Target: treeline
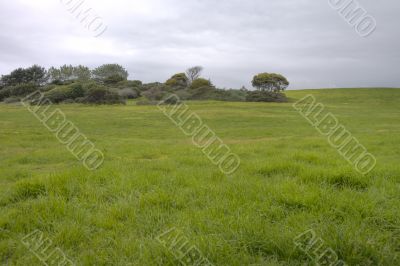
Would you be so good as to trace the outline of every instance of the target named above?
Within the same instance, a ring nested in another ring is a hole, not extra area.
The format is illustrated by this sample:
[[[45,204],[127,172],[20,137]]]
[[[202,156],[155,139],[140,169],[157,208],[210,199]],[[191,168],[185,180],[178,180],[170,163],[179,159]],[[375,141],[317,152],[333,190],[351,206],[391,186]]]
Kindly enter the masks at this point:
[[[85,66],[80,65],[76,66],[68,65],[46,69],[37,65],[27,68],[20,68],[13,70],[10,74],[1,76],[0,83],[0,101],[7,103],[18,102],[27,95],[39,90],[53,103],[118,104],[123,104],[129,99],[137,99],[137,104],[155,104],[172,93],[178,95],[181,100],[209,100],[232,101],[271,102],[286,102],[286,97],[282,92],[288,87],[289,83],[286,78],[281,75],[272,73],[262,73],[253,77],[252,84],[256,90],[250,91],[245,88],[224,90],[216,88],[211,80],[200,77],[204,68],[198,66],[190,68],[184,73],[177,73],[163,83],[156,82],[144,84],[138,80],[128,80],[129,75],[125,68],[117,64],[105,64],[92,70]]]

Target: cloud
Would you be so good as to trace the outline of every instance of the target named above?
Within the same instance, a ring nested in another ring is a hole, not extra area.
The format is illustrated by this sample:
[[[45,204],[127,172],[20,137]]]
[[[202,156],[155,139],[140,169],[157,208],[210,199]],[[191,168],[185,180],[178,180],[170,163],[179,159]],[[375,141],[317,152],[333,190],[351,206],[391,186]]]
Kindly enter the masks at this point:
[[[146,81],[164,81],[173,74],[193,65],[203,65],[206,69],[204,76],[212,79],[217,86],[238,88],[245,84],[248,88],[253,75],[262,72],[276,72],[284,74],[291,82],[291,89],[307,88],[361,86],[400,86],[397,68],[400,57],[397,11],[400,3],[394,0],[385,1],[384,5],[376,1],[366,0],[359,2],[377,21],[377,30],[368,38],[361,38],[326,1],[294,0],[267,1],[263,0],[240,1],[236,0],[190,0],[186,1],[170,0],[125,0],[103,1],[85,0],[84,4],[101,16],[108,29],[102,36],[96,38],[72,15],[66,10],[65,2],[79,0],[43,0],[37,1],[17,0],[0,2],[0,73],[5,74],[17,67],[38,64],[48,67],[64,64],[83,64],[93,67],[105,63],[120,63],[130,71],[130,78]]]

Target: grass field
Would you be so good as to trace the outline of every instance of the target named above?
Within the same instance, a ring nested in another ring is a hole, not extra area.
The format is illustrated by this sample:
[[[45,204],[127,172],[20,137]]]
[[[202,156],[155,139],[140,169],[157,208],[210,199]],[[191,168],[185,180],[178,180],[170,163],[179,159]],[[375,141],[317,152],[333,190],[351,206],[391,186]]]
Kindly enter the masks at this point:
[[[232,176],[226,176],[167,118],[154,106],[104,106],[60,105],[65,114],[105,155],[104,165],[96,171],[89,171],[30,113],[22,106],[0,104],[0,265],[44,265],[19,240],[34,230],[40,230],[77,265],[180,265],[174,255],[157,241],[156,237],[171,228],[177,228],[215,265],[312,265],[312,259],[294,245],[293,239],[310,228],[349,265],[400,265],[400,89],[337,89],[332,90],[290,91],[286,94],[294,101],[312,93],[378,159],[376,169],[364,176],[360,174],[328,144],[327,139],[319,134],[289,103],[280,104],[268,103],[188,102],[191,110],[198,114],[241,159],[241,166]]]

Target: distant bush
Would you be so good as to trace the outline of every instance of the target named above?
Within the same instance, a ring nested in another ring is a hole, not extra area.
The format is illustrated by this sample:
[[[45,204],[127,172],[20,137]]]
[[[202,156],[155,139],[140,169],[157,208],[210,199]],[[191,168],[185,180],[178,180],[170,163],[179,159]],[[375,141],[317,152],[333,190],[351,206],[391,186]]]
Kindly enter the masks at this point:
[[[179,99],[183,100],[187,100],[191,99],[191,95],[189,91],[187,90],[179,90],[174,93],[179,97]]]
[[[143,92],[142,95],[151,101],[161,101],[163,98],[168,92],[168,86],[160,84],[158,85],[156,85]]]
[[[127,99],[135,99],[139,97],[139,93],[135,90],[131,88],[125,88],[123,89],[118,91],[118,93],[122,98]]]
[[[75,83],[68,86],[60,86],[53,89],[45,93],[45,97],[49,99],[52,103],[59,103],[64,102],[69,99],[73,100],[77,98],[82,97],[85,95],[85,91],[83,88],[82,84],[76,83]]]
[[[212,87],[212,83],[209,80],[201,78],[196,78],[198,79],[193,80],[192,85],[191,83],[190,89],[198,89],[204,87]]]
[[[103,80],[104,84],[108,85],[120,83],[119,82],[125,81],[124,77],[123,77],[119,75],[115,74],[107,77]]]
[[[13,103],[17,103],[21,101],[19,97],[14,96],[4,99],[4,103],[10,104]]]
[[[190,94],[190,99],[193,100],[208,100],[213,98],[215,90],[215,88],[210,86],[203,86],[193,89],[189,89],[188,91]]]
[[[115,92],[103,86],[97,86],[99,87],[90,88],[85,97],[83,100],[83,103],[94,104],[125,104],[125,101]]]
[[[27,84],[22,84],[11,87],[11,95],[14,96],[25,96],[34,92],[38,90],[39,88],[40,87],[33,83],[25,83]]]
[[[268,91],[248,91],[247,94],[246,101],[251,102],[287,102],[288,100],[285,94],[281,93],[277,93]]]
[[[238,102],[242,102],[246,101],[247,92],[240,90],[235,90],[231,89],[227,90],[218,89],[216,90],[215,90],[211,96],[212,100],[227,101]]]
[[[6,87],[1,90],[0,91],[0,101],[4,100],[4,99],[12,96],[11,92],[11,88],[10,87]]]
[[[179,73],[174,75],[169,79],[167,80],[165,84],[170,87],[176,90],[183,89],[187,88],[189,84],[189,81],[185,73]]]
[[[1,91],[0,89],[0,101],[5,100],[3,99],[8,98],[14,96],[25,96],[30,94],[38,90],[39,88],[40,87],[35,84],[31,83],[26,83],[28,84],[21,84],[13,86],[8,87],[4,87]]]

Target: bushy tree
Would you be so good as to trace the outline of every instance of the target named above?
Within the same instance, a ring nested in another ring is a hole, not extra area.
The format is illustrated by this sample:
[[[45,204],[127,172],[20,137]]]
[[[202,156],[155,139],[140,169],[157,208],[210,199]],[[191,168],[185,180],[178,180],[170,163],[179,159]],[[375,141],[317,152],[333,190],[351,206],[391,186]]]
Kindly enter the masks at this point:
[[[47,77],[47,73],[46,69],[37,65],[33,65],[33,66],[25,69],[23,68],[19,68],[14,70],[8,75],[3,75],[1,78],[1,82],[2,86],[6,87],[7,86],[12,86],[29,83],[32,83],[36,85],[41,85],[45,84],[48,79]]]
[[[193,81],[191,84],[190,88],[193,89],[197,89],[203,87],[211,87],[213,86],[210,80],[205,79],[201,78],[198,78],[194,80]]]
[[[187,88],[189,84],[188,78],[187,78],[185,73],[179,73],[174,75],[168,80],[167,80],[165,84],[177,90]]]
[[[283,76],[279,74],[271,73],[261,73],[253,77],[252,84],[252,85],[260,91],[264,91],[275,92],[275,93],[283,91],[289,86],[289,83],[287,79]]]
[[[192,67],[188,69],[187,68],[186,75],[188,79],[189,83],[190,84],[195,80],[199,78],[200,78],[201,72],[203,71],[203,67],[199,66],[194,66],[196,67]]]
[[[103,82],[114,80],[115,80],[117,76],[120,78],[120,82],[122,80],[127,80],[128,76],[128,74],[127,70],[122,67],[121,65],[115,64],[106,64],[97,68],[92,71],[93,78],[98,81]]]
[[[91,72],[89,68],[85,66],[80,65],[76,66],[68,65],[64,65],[59,68],[57,68],[51,67],[48,72],[48,75],[51,82],[58,84],[62,84],[68,81],[86,81],[90,79],[91,77]]]

